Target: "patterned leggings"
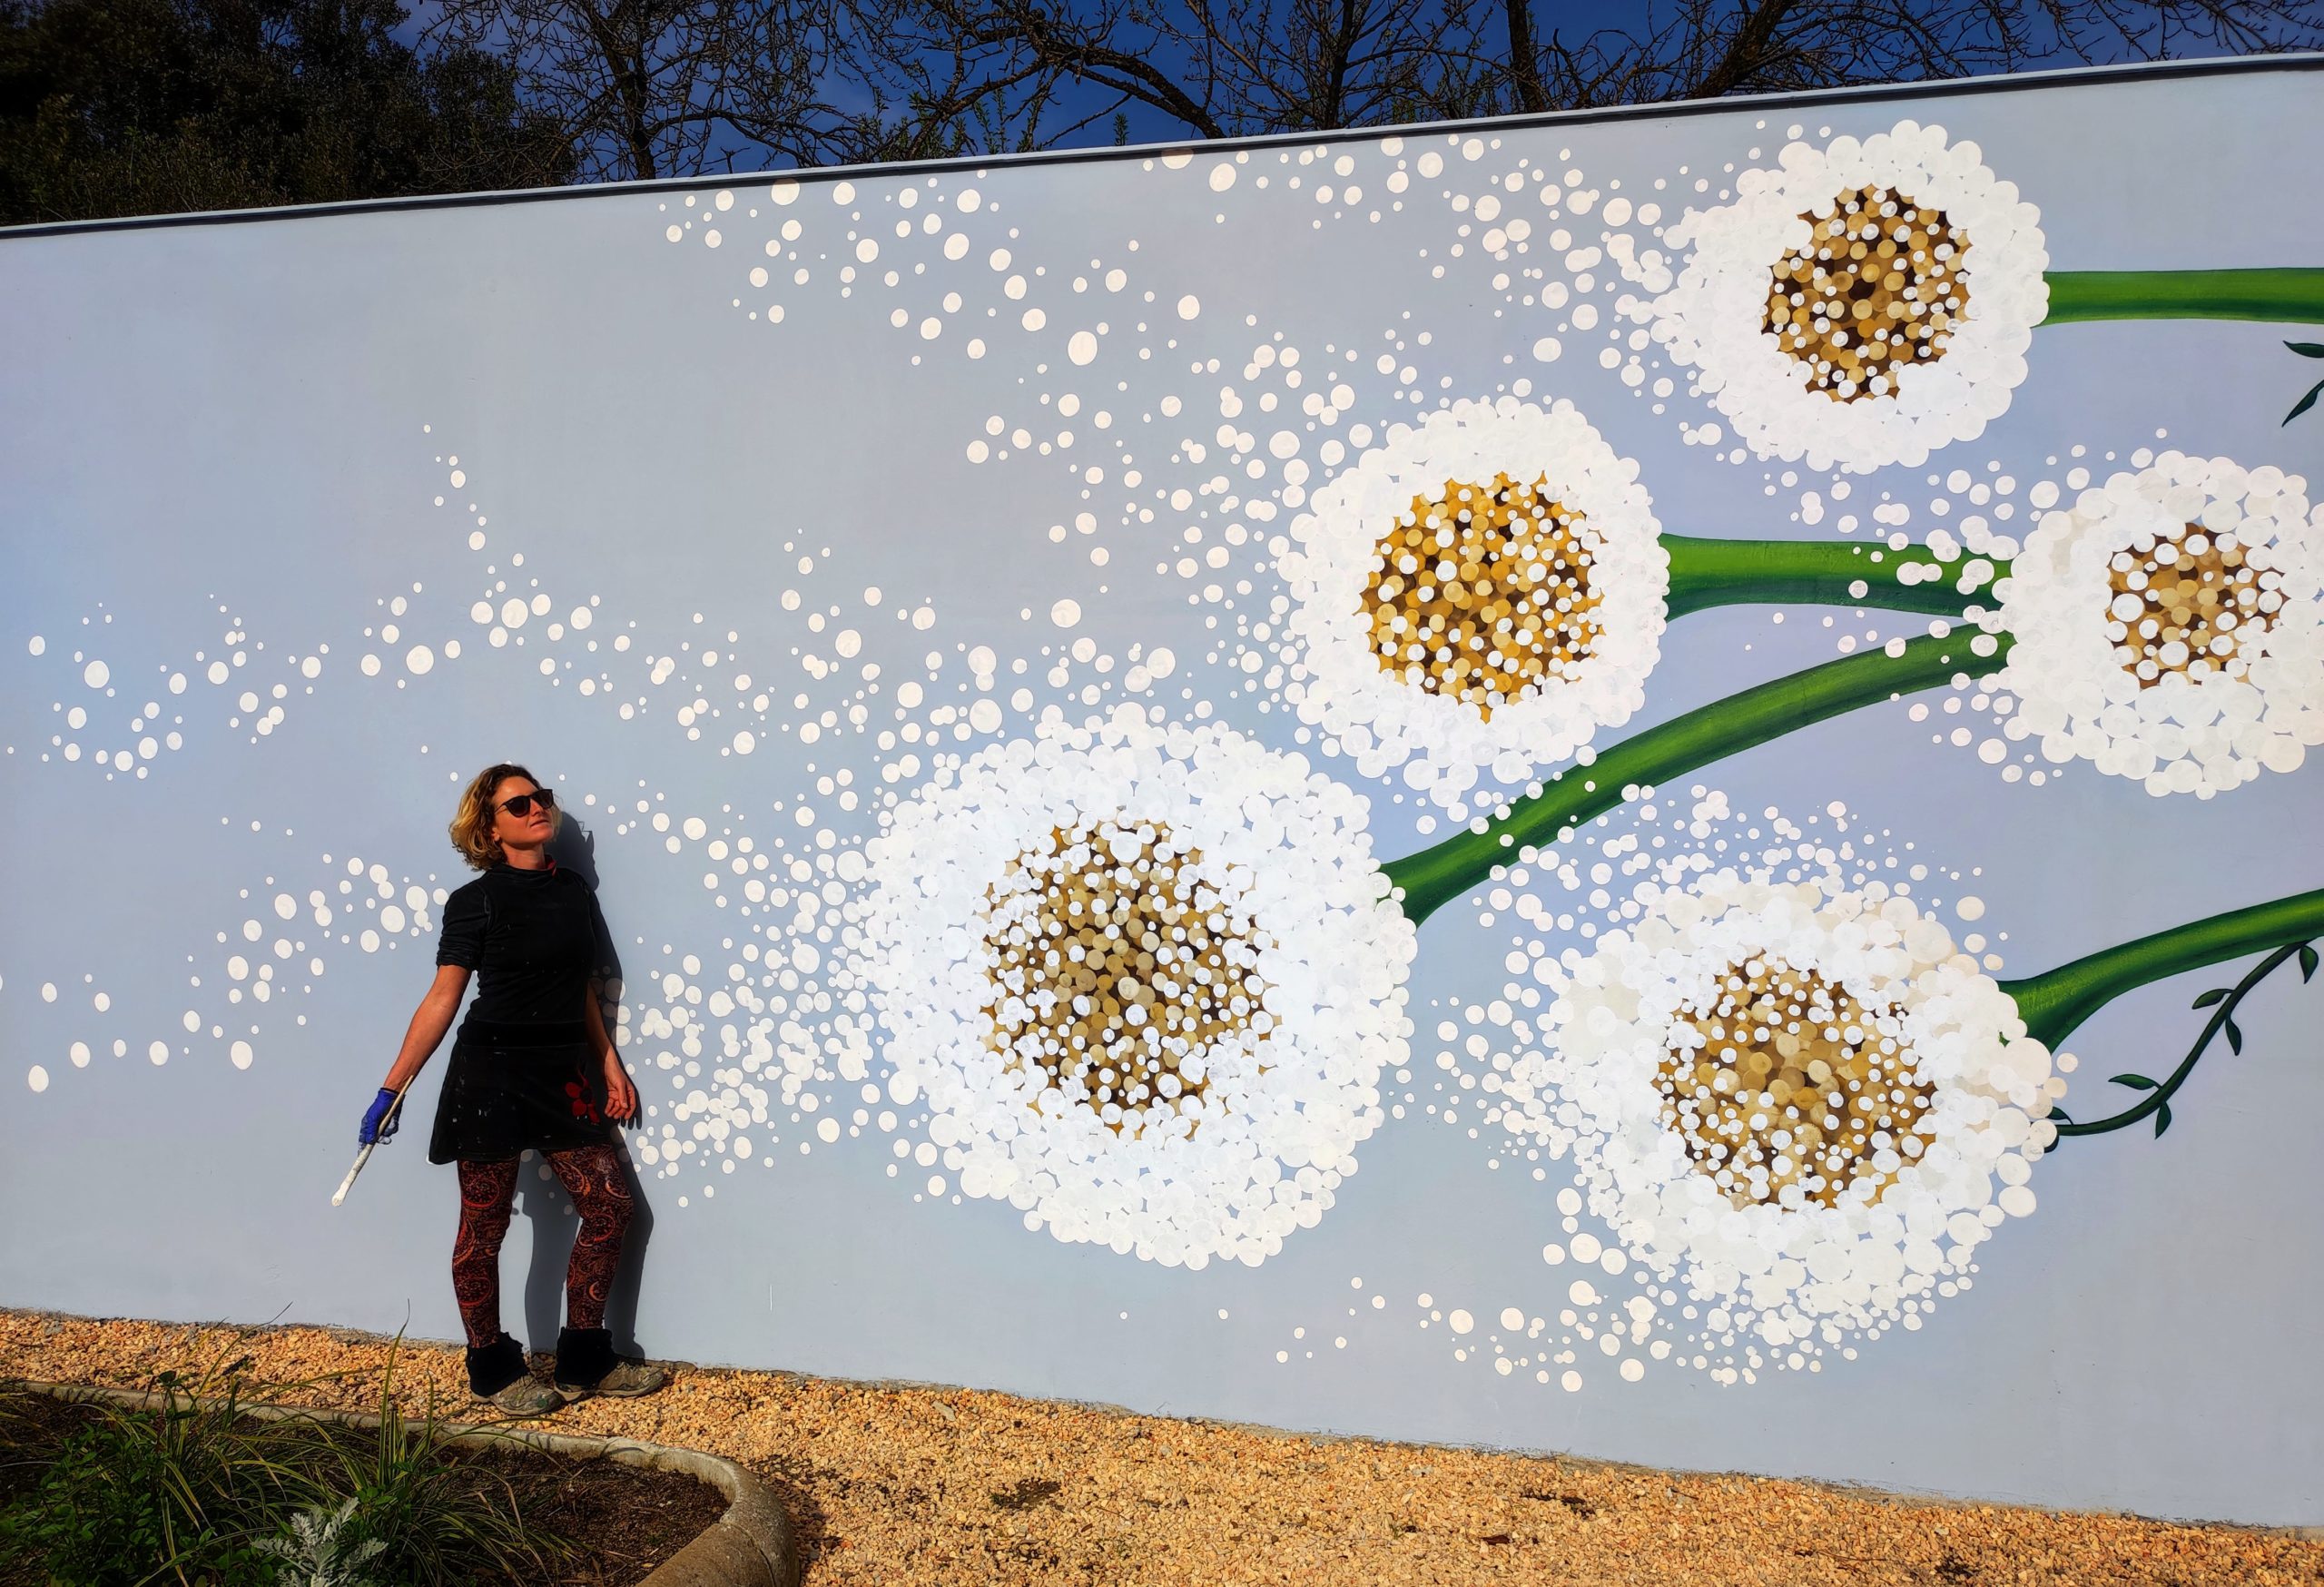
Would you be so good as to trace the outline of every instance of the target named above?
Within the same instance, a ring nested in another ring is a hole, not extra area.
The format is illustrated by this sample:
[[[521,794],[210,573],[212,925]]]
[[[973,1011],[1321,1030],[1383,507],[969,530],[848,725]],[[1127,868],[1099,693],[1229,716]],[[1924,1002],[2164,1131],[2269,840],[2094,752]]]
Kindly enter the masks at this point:
[[[571,1197],[582,1222],[567,1267],[566,1324],[576,1329],[602,1327],[609,1288],[617,1267],[634,1204],[623,1171],[620,1149],[609,1144],[545,1153],[547,1162]],[[511,1216],[520,1159],[483,1162],[458,1161],[462,1209],[452,1264],[455,1290],[469,1346],[480,1349],[497,1341],[501,1330],[498,1257]]]

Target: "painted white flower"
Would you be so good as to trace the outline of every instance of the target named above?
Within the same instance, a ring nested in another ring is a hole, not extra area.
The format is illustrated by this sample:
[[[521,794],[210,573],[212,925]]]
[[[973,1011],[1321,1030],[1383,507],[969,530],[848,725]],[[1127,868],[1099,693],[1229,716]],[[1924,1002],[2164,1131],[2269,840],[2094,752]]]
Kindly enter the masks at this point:
[[[1975,436],[2004,412],[2026,372],[2024,351],[2048,310],[2047,256],[2037,210],[1985,167],[1974,143],[1948,143],[1945,130],[1907,122],[1865,140],[1840,136],[1823,148],[1788,143],[1775,168],[1743,172],[1731,204],[1685,214],[1667,238],[1693,251],[1676,285],[1653,303],[1653,333],[1677,360],[1698,370],[1698,384],[1756,455],[1857,471],[1925,461],[1930,450]]]
[[[1415,939],[1372,853],[1366,801],[1306,765],[1221,727],[1154,726],[1128,706],[1108,720],[989,747],[897,810],[872,843],[862,967],[888,1035],[891,1096],[929,1108],[929,1138],[967,1195],[1005,1199],[1060,1240],[1094,1242],[1165,1264],[1201,1267],[1215,1255],[1256,1265],[1325,1212],[1382,1116],[1378,1074],[1406,1060],[1405,982]]]
[[[1853,891],[1827,852],[1806,882],[1722,868],[1676,885],[1641,883],[1636,925],[1601,937],[1593,953],[1549,967],[1554,997],[1537,1050],[1519,1055],[1504,1082],[1504,1124],[1561,1155],[1570,1148],[1592,1211],[1612,1227],[1630,1255],[1769,1346],[1880,1327],[1915,1311],[2006,1217],[2031,1213],[2030,1165],[2051,1142],[2052,1054],[2026,1032],[2011,998],[1911,900],[1875,884]]]
[[[2001,620],[2016,638],[1998,683],[2020,702],[2003,727],[2012,740],[2034,739],[2052,763],[2086,760],[2104,773],[2141,780],[2150,793],[2211,795],[2270,772],[2297,770],[2309,747],[2324,742],[2324,510],[2311,512],[2303,479],[2271,467],[2247,469],[2225,458],[2202,459],[2168,451],[2139,473],[2120,472],[2042,519],[2000,586]]]
[[[1322,728],[1369,776],[1403,765],[1404,782],[1445,805],[1459,803],[1482,776],[1507,786],[1575,755],[1600,729],[1621,724],[1640,707],[1664,629],[1669,560],[1636,462],[1620,457],[1568,401],[1545,409],[1505,399],[1456,403],[1389,436],[1315,493],[1280,563],[1295,603],[1288,627],[1298,659],[1288,692],[1303,719]]]

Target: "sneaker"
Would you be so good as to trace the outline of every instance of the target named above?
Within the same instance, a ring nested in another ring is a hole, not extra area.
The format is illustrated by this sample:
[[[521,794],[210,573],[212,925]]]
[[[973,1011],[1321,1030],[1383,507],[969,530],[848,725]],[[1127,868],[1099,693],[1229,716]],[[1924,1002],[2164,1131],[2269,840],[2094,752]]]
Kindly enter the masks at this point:
[[[566,1396],[556,1389],[528,1375],[484,1398],[504,1413],[517,1417],[536,1417],[547,1414],[566,1404]]]
[[[636,1358],[618,1358],[616,1365],[594,1385],[586,1387],[559,1384],[556,1390],[569,1400],[595,1395],[632,1397],[651,1394],[662,1388],[667,1381],[667,1374],[661,1368]]]
[[[565,1397],[531,1375],[521,1345],[504,1332],[489,1346],[467,1350],[467,1374],[471,1392],[478,1400],[491,1404],[503,1412],[517,1416],[540,1416],[562,1405]]]
[[[659,1390],[666,1381],[666,1373],[637,1358],[615,1355],[610,1334],[606,1328],[580,1329],[566,1327],[560,1332],[555,1376],[556,1391],[570,1401],[596,1394],[624,1397],[642,1395]]]

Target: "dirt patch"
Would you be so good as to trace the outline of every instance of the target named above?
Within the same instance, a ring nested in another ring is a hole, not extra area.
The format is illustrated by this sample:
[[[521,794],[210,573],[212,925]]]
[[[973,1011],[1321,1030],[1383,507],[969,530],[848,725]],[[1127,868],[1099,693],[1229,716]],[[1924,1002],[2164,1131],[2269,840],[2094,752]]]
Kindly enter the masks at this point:
[[[963,1390],[864,1385],[784,1375],[679,1367],[665,1391],[644,1399],[583,1401],[547,1421],[557,1432],[625,1435],[712,1452],[747,1465],[787,1505],[807,1563],[807,1587],[967,1587],[970,1583],[1134,1587],[1555,1582],[1561,1587],[1951,1587],[2034,1583],[2046,1587],[2291,1587],[2324,1583],[2324,1541],[2281,1533],[2001,1506],[1921,1504],[1801,1483],[1728,1475],[1674,1474],[1575,1460],[1302,1436]],[[206,1358],[228,1335],[162,1324],[88,1321],[0,1311],[0,1372],[98,1383],[138,1383],[158,1360]],[[362,1409],[387,1352],[378,1340],[318,1329],[250,1330],[243,1344],[264,1377],[350,1374],[316,1401]],[[458,1406],[464,1393],[457,1348],[406,1346],[397,1374],[415,1411],[432,1383],[442,1404]]]
[[[580,1544],[585,1558],[553,1579],[556,1587],[629,1587],[681,1550],[718,1520],[729,1503],[721,1492],[682,1474],[637,1468],[602,1460],[576,1460],[547,1454],[480,1452],[462,1457],[477,1464],[537,1479],[538,1498],[528,1512],[544,1525]]]

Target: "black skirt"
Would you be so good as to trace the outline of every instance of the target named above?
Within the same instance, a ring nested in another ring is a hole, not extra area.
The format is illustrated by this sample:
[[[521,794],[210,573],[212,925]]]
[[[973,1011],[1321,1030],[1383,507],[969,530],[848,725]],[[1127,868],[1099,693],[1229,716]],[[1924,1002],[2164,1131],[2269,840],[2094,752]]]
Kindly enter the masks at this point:
[[[428,1154],[431,1163],[506,1160],[528,1149],[547,1152],[615,1142],[615,1126],[605,1117],[605,1087],[601,1063],[592,1050],[585,1024],[483,1024],[471,1020],[459,1032],[449,1058],[437,1110]]]

